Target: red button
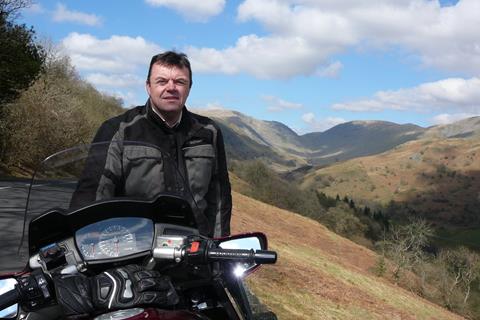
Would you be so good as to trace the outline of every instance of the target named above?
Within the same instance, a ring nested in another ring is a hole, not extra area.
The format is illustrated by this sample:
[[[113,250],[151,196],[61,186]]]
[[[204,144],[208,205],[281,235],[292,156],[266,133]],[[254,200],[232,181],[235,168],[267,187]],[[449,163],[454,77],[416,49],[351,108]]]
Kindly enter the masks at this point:
[[[191,245],[190,252],[193,253],[197,252],[199,248],[200,243],[198,242],[193,242]]]

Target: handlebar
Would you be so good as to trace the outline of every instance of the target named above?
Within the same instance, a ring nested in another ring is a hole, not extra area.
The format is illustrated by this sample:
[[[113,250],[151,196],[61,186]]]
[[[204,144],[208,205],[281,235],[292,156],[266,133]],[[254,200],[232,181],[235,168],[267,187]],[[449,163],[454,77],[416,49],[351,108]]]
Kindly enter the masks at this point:
[[[1,295],[0,296],[0,310],[3,310],[15,304],[16,303],[20,300],[20,296],[19,291],[15,288],[11,290],[6,292]]]
[[[207,253],[208,259],[212,261],[222,261],[226,260],[237,261],[250,261],[254,262],[258,264],[273,264],[277,261],[277,256],[276,252],[272,251],[264,250],[260,250],[254,251],[253,249],[249,250],[241,249],[226,249],[216,248],[214,249],[209,249]]]
[[[50,284],[48,282],[46,276],[40,268],[27,274],[15,278],[17,282],[12,290],[6,292],[0,296],[0,310],[7,308],[16,303],[21,303],[24,310],[29,311],[38,309],[53,301],[53,297]]]
[[[277,255],[276,251],[247,249],[233,249],[214,247],[209,247],[207,241],[203,242],[197,241],[190,243],[190,247],[162,247],[153,249],[153,258],[160,260],[180,262],[185,259],[192,264],[203,264],[211,262],[231,261],[234,262],[243,262],[259,264],[274,264],[277,259]],[[22,308],[27,308],[24,310],[35,310],[49,303],[54,299],[49,288],[49,283],[41,269],[32,271],[30,274],[16,278],[17,282],[15,288],[0,295],[0,310],[3,310],[17,303],[22,303]]]
[[[185,259],[194,264],[203,264],[218,261],[238,261],[253,262],[257,264],[274,264],[277,260],[277,254],[275,251],[247,249],[234,249],[214,247],[209,248],[206,241],[194,241],[187,246],[182,248],[174,247],[161,247],[153,249],[153,258],[162,261],[174,261],[179,262]]]

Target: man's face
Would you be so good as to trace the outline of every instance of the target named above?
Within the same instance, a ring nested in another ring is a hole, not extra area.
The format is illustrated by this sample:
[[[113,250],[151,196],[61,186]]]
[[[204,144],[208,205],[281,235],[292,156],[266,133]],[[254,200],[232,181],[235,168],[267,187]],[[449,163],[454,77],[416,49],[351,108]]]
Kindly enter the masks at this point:
[[[146,85],[146,89],[155,108],[161,113],[166,115],[179,114],[185,103],[189,94],[190,89],[189,72],[187,68],[181,68],[174,66],[169,66],[157,63],[152,66],[150,78]]]

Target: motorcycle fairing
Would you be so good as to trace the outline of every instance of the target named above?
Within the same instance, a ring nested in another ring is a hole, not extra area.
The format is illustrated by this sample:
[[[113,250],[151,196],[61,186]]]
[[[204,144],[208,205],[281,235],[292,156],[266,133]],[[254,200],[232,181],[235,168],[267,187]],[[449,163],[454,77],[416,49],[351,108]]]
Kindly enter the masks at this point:
[[[116,199],[99,201],[82,208],[70,211],[60,208],[56,208],[48,211],[31,221],[29,227],[29,254],[32,255],[41,248],[50,244],[66,238],[74,234],[76,230],[98,221],[101,216],[102,220],[117,217],[138,217],[151,219],[155,223],[162,223],[182,226],[192,228],[196,228],[196,223],[189,205],[183,198],[172,194],[161,194],[156,199],[148,200],[120,198]]]

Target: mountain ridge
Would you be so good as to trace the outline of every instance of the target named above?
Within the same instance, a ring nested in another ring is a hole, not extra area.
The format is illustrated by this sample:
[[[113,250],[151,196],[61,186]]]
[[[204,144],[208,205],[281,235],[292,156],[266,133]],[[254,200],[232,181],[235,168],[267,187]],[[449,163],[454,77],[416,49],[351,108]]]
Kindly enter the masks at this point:
[[[424,138],[438,138],[443,139],[455,137],[464,138],[480,135],[480,117],[465,119],[449,125],[441,125],[425,128],[411,123],[403,124],[380,120],[356,120],[343,123],[322,132],[313,132],[300,135],[283,123],[276,121],[259,120],[236,111],[224,109],[207,110],[201,109],[191,109],[193,111],[212,118],[220,124],[229,137],[226,148],[232,159],[243,160],[261,159],[268,163],[271,167],[281,172],[292,171],[304,166],[322,166],[363,156],[378,154],[394,148],[404,143]]]

